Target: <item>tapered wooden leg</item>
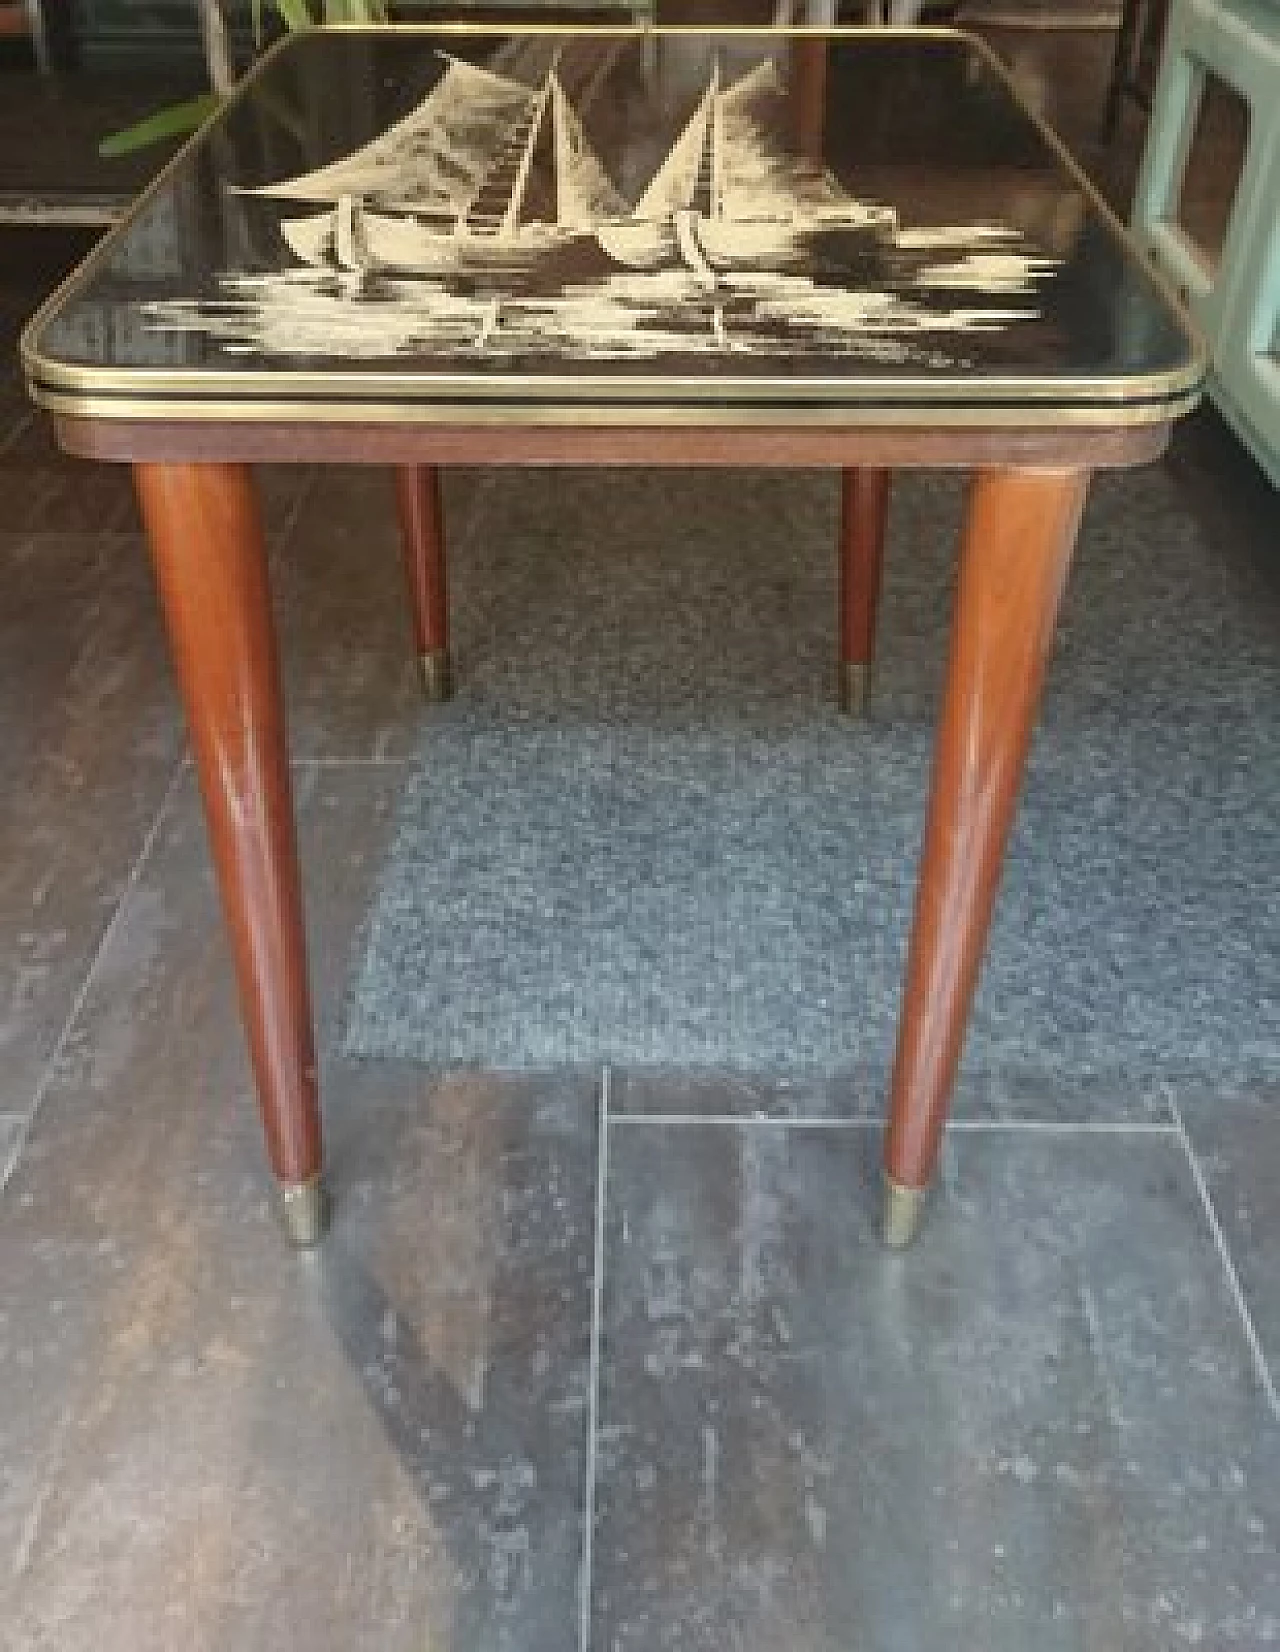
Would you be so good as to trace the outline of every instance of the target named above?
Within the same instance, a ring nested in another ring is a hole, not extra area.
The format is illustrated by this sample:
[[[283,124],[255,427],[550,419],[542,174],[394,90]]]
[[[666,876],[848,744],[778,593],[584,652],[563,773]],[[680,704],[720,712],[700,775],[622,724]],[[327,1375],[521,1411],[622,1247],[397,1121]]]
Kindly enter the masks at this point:
[[[250,472],[245,465],[201,464],[136,465],[135,478],[179,683],[184,700],[235,967],[271,1166],[280,1185],[282,1215],[296,1244],[314,1243],[324,1228],[321,1126],[288,756],[263,540]]]
[[[891,473],[883,468],[863,467],[843,471],[839,594],[840,622],[839,701],[841,709],[854,715],[862,711],[869,688],[882,572]]]
[[[444,700],[452,693],[452,674],[448,646],[448,614],[442,502],[437,468],[407,465],[396,468],[396,489],[402,532],[402,545],[411,600],[415,645],[424,692],[430,700]]]
[[[892,1244],[906,1244],[914,1234],[934,1168],[985,940],[1060,600],[1087,488],[1087,475],[1073,471],[986,471],[972,480],[962,545],[947,681],[936,753],[892,1084],[886,1152],[885,1239]]]

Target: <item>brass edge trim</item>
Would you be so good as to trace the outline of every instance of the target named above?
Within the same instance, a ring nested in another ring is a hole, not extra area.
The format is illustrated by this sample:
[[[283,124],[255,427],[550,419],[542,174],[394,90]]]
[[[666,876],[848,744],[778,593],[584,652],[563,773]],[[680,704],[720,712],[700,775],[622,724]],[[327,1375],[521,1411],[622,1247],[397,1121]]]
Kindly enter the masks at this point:
[[[318,1174],[301,1183],[277,1182],[277,1210],[288,1241],[295,1249],[305,1251],[318,1245],[328,1229],[331,1211],[330,1199],[322,1174]]]
[[[430,702],[444,702],[453,697],[454,689],[452,661],[448,649],[443,647],[429,649],[419,654],[417,658],[419,681],[424,698]]]
[[[820,25],[794,24],[781,27],[772,24],[638,23],[519,23],[448,18],[430,22],[399,22],[391,24],[371,24],[355,22],[314,23],[284,37],[284,42],[317,32],[377,35],[388,33],[427,35],[441,34],[510,37],[557,34],[590,37],[612,35],[644,37],[655,35],[702,37],[714,36],[779,37],[857,37],[863,35],[970,39],[968,31],[937,24],[923,25]],[[263,59],[283,43],[276,42]]]
[[[361,424],[467,428],[504,425],[522,428],[609,427],[732,429],[953,429],[1017,431],[1021,429],[1128,429],[1167,424],[1191,410],[1201,398],[1198,391],[1164,401],[1138,405],[989,407],[930,404],[865,406],[816,403],[786,407],[724,404],[560,404],[424,403],[298,402],[271,400],[224,404],[216,415],[209,413],[208,402],[67,395],[43,386],[30,386],[31,400],[52,414],[105,421],[169,421],[215,427],[221,424],[286,422],[335,426]]]
[[[517,30],[505,25],[452,21],[439,24],[328,24],[290,33],[269,47],[237,85],[219,113],[185,142],[78,267],[45,299],[20,333],[18,353],[33,401],[48,407],[38,392],[46,387],[77,391],[209,391],[210,375],[80,367],[44,358],[34,349],[34,337],[61,303],[92,274],[187,157],[228,116],[274,59],[311,34],[332,31],[376,36],[389,30],[400,34],[510,37],[549,34],[588,36],[709,36],[853,38],[895,36],[964,41],[983,59],[1083,193],[1121,250],[1137,262],[1166,300],[1193,354],[1182,370],[1116,378],[1101,393],[1097,381],[1052,379],[993,379],[981,381],[982,395],[964,405],[1002,396],[1097,403],[1107,396],[1118,409],[1134,400],[1178,396],[1203,384],[1209,360],[1202,335],[1190,322],[1163,275],[1121,223],[1057,135],[1022,98],[1009,71],[985,41],[967,31],[933,26],[910,28],[849,27],[777,29],[758,24],[712,29],[697,25],[575,27],[542,23]],[[333,373],[275,371],[255,374],[223,373],[216,379],[218,392],[247,390],[262,384],[333,390]],[[344,394],[400,393],[411,380],[405,375],[346,375]],[[424,379],[423,389],[452,395],[487,394],[493,381],[479,375]],[[705,397],[709,381],[671,377],[636,381],[634,396],[673,394],[685,385]],[[893,395],[917,389],[923,401],[948,389],[934,381],[907,377],[877,381],[877,389]],[[713,395],[759,395],[770,380],[722,380],[713,385]],[[815,379],[785,386],[792,395],[827,395],[848,381]],[[629,393],[617,380],[574,376],[565,383],[588,392],[606,385],[613,396]],[[559,388],[552,378],[505,378],[507,387],[551,394]]]
[[[767,376],[707,378],[680,375],[611,377],[598,374],[510,374],[501,379],[507,395],[558,396],[568,401],[587,401],[604,392],[611,398],[641,400],[664,396],[708,400],[757,400],[770,393],[790,401],[829,399],[856,384],[860,394],[971,406],[1012,398],[1019,402],[1050,400],[1062,404],[1126,406],[1134,402],[1163,399],[1199,388],[1204,375],[1198,362],[1179,372],[1092,379],[1084,376],[1032,378],[996,377],[948,381],[908,375],[859,380],[836,376],[793,379]],[[479,373],[379,373],[302,371],[189,373],[146,370],[83,369],[50,362],[36,371],[28,367],[28,382],[59,389],[138,394],[171,391],[259,394],[264,386],[311,390],[342,400],[361,395],[404,399],[415,387],[420,394],[483,400],[493,397],[493,376]]]
[[[864,713],[870,695],[873,670],[871,661],[841,660],[839,664],[837,688],[837,702],[839,710],[846,715],[857,717]]]
[[[910,1246],[919,1233],[928,1197],[928,1187],[913,1188],[898,1182],[885,1171],[883,1178],[882,1209],[882,1241],[887,1248],[899,1251]]]

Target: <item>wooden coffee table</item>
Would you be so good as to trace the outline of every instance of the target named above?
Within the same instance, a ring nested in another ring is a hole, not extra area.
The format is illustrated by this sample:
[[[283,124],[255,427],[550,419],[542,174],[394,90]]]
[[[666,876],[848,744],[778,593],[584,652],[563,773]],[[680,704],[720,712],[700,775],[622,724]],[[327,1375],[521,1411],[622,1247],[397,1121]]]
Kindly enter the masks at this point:
[[[450,691],[438,467],[451,464],[838,467],[845,474],[837,685],[851,713],[867,691],[889,476],[896,466],[971,469],[950,654],[889,1104],[884,1235],[898,1245],[914,1234],[938,1149],[1067,568],[1091,471],[1152,461],[1198,392],[1204,361],[1174,307],[1065,152],[1027,109],[985,46],[950,31],[504,31],[318,30],[269,52],[221,118],[190,144],[26,330],[22,352],[29,385],[69,452],[132,464],[200,776],[272,1167],[294,1241],[312,1244],[325,1228],[320,1117],[288,755],[253,461],[362,462],[396,468],[422,673],[431,694]]]

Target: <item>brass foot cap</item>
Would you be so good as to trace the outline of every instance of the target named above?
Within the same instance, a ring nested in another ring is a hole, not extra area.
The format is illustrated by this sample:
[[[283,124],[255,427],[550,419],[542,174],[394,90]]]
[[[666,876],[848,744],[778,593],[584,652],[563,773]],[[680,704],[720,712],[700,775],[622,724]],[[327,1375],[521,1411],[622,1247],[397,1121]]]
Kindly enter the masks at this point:
[[[882,1233],[884,1245],[893,1249],[903,1249],[911,1244],[919,1229],[927,1196],[927,1188],[907,1188],[886,1175],[884,1179],[883,1223]]]
[[[329,1198],[322,1179],[317,1177],[307,1182],[299,1184],[278,1184],[278,1211],[288,1240],[296,1249],[308,1249],[318,1244],[328,1227],[330,1212]]]
[[[862,715],[870,692],[871,666],[869,662],[846,661],[840,661],[838,692],[838,703],[841,711],[852,716]]]
[[[453,690],[451,662],[447,650],[439,649],[420,654],[418,662],[420,679],[424,695],[430,701],[437,702],[446,700],[451,697]]]

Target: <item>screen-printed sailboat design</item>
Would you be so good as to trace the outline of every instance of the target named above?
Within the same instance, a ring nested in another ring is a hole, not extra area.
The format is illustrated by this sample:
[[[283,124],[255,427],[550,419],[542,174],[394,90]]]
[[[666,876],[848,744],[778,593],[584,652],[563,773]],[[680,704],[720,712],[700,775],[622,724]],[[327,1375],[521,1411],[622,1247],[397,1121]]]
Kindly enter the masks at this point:
[[[280,231],[293,253],[305,264],[354,272],[443,274],[528,267],[541,255],[579,239],[590,238],[598,221],[625,214],[626,208],[590,146],[552,65],[539,88],[530,87],[459,59],[449,58],[442,78],[417,108],[378,138],[347,157],[298,177],[252,190],[252,194],[333,203],[324,212],[283,219]]]
[[[767,60],[724,89],[716,65],[701,101],[633,210],[629,210],[595,153],[552,65],[537,88],[450,57],[440,82],[408,116],[353,154],[301,176],[251,191],[257,195],[332,203],[323,211],[281,221],[285,243],[304,264],[361,273],[441,275],[524,269],[573,242],[592,242],[621,268],[644,271],[683,266],[710,288],[720,272],[738,268],[787,269],[804,263],[806,236],[835,229],[891,237],[897,225],[893,209],[854,200],[824,169],[787,153],[769,128],[784,92],[773,61]]]
[[[789,269],[805,264],[807,237],[826,231],[860,231],[877,238],[893,235],[898,220],[891,207],[860,202],[846,193],[828,171],[785,151],[773,134],[780,129],[785,93],[774,62],[769,58],[722,91],[718,63],[698,107],[627,220],[600,224],[596,231],[602,247],[621,264],[638,269],[659,268],[680,258],[710,286],[719,272],[734,269]]]
[[[797,139],[796,89],[770,52],[725,80],[714,56],[691,85],[675,139],[656,152],[622,141],[619,164],[647,157],[624,199],[584,127],[620,56],[599,57],[540,41],[514,41],[484,65],[434,51],[431,88],[401,119],[349,153],[299,175],[234,191],[271,209],[269,229],[290,251],[288,265],[219,270],[210,293],[141,303],[148,328],[202,334],[229,358],[244,354],[355,361],[392,358],[641,362],[683,357],[794,361],[799,356],[932,369],[958,361],[959,338],[1036,320],[1038,288],[1059,265],[1019,229],[999,221],[903,224],[893,207],[862,200]],[[242,221],[256,230],[261,221],[256,207]]]

